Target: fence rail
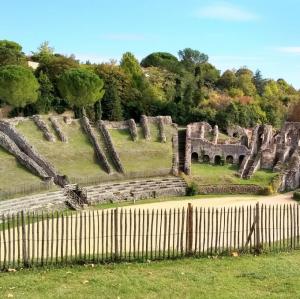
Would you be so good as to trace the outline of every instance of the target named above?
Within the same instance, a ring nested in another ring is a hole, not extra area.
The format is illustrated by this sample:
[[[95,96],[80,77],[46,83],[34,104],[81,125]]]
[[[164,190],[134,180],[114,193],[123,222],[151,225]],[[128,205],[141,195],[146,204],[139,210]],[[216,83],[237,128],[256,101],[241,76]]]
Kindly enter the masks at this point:
[[[96,263],[101,262],[168,259],[186,256],[199,256],[229,254],[233,252],[254,252],[258,253],[264,250],[282,250],[299,248],[300,244],[299,219],[299,205],[283,205],[269,206],[261,205],[241,207],[219,208],[194,208],[190,205],[182,209],[155,210],[117,209],[90,211],[85,211],[77,213],[54,213],[50,214],[20,213],[15,215],[3,216],[0,228],[0,268],[5,269],[11,267],[28,267],[34,265],[40,265],[88,262]]]

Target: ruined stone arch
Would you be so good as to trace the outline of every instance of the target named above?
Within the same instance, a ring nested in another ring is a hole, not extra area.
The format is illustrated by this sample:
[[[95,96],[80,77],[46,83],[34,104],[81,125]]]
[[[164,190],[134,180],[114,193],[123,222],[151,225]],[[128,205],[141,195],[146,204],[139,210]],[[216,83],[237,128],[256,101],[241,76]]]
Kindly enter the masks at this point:
[[[193,152],[191,155],[191,161],[195,163],[198,162],[199,162],[199,156],[197,152]]]
[[[233,164],[234,163],[234,159],[232,155],[228,155],[226,158],[226,163],[229,164]]]
[[[217,165],[221,165],[222,163],[222,157],[220,155],[216,155],[214,158],[214,164]]]
[[[209,163],[210,162],[210,158],[209,155],[203,155],[203,162],[205,163]]]

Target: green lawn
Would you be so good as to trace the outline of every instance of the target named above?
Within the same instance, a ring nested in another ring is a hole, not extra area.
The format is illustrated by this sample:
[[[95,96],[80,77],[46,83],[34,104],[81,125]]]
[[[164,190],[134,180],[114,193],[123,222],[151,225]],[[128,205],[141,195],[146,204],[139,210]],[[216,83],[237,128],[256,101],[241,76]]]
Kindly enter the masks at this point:
[[[69,140],[69,143],[64,143],[58,140],[53,143],[45,140],[42,133],[31,120],[20,122],[17,128],[39,152],[42,155],[51,162],[60,173],[72,177],[80,177],[100,175],[105,175],[105,173],[97,163],[94,152],[94,150],[87,137],[82,130],[78,121],[73,121],[71,125],[66,125],[60,117],[59,121],[63,130],[66,134]],[[50,123],[47,121],[49,126],[52,130]],[[46,120],[45,116],[43,120]]]
[[[171,127],[166,125],[166,131],[167,143],[162,143],[158,141],[158,130],[157,126],[152,125],[150,126],[151,134],[151,140],[147,141],[143,138],[142,129],[138,126],[138,141],[134,142],[132,140],[128,130],[121,130],[113,129],[109,130],[115,147],[120,156],[121,161],[124,167],[127,172],[145,171],[147,172],[152,170],[167,169],[171,169],[172,163],[172,134],[175,130]]]
[[[234,165],[227,164],[223,166],[215,165],[200,163],[192,163],[192,172],[191,179],[195,181],[196,183],[204,185],[207,184],[256,184],[265,187],[269,185],[272,180],[277,174],[270,171],[264,170],[260,170],[255,173],[251,179],[245,180],[240,178],[235,175],[238,171],[238,167]]]
[[[24,270],[14,273],[1,273],[0,298],[143,298],[272,298],[300,298],[300,251],[295,251],[291,253],[269,254],[256,257],[251,255],[233,258],[229,257],[210,259],[206,258],[200,259],[186,259],[171,261],[125,264],[76,266],[72,267],[32,270]]]

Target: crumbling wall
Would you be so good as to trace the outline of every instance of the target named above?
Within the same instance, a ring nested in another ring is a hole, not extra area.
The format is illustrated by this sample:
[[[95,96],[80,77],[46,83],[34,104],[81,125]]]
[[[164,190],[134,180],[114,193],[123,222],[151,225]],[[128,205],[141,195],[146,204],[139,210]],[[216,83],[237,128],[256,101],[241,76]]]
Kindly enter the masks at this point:
[[[192,144],[191,136],[192,134],[192,127],[189,125],[188,124],[186,131],[186,138],[185,153],[185,157],[184,170],[185,174],[190,175],[191,173],[191,162]]]
[[[60,176],[54,167],[43,157],[35,150],[33,146],[28,143],[24,136],[17,131],[10,123],[4,121],[0,121],[0,131],[1,131],[9,137],[19,148],[19,149],[32,159],[34,161],[47,173],[48,177],[53,177],[56,184],[63,186],[63,185],[68,183],[66,177],[62,176]]]
[[[90,142],[92,143],[98,160],[100,164],[107,173],[110,174],[112,171],[107,159],[104,153],[101,148],[96,136],[89,122],[89,119],[85,116],[84,115],[81,119],[81,123],[84,130],[89,138]]]
[[[138,140],[138,136],[137,127],[134,119],[129,119],[128,121],[128,125],[130,133],[131,136],[133,141],[137,141]]]
[[[106,128],[109,129],[119,129],[124,130],[122,129],[127,129],[129,128],[129,124],[127,120],[121,121],[110,121],[102,120],[103,124],[105,124]]]
[[[144,137],[146,140],[150,140],[151,139],[151,135],[148,119],[148,117],[144,115],[141,116],[140,124],[141,124],[144,136]]]
[[[164,120],[162,116],[159,116],[158,119],[158,124],[159,134],[159,138],[162,143],[166,143],[167,140],[166,137],[164,124],[165,124]]]
[[[125,173],[122,163],[118,154],[114,147],[111,137],[108,130],[107,129],[104,122],[100,121],[98,124],[98,127],[102,133],[106,144],[109,151],[111,155],[113,161],[118,172],[123,173]]]
[[[32,118],[34,122],[37,126],[43,133],[44,136],[46,140],[51,142],[55,142],[56,140],[55,136],[52,134],[48,126],[44,121],[39,115],[34,115]]]
[[[43,179],[48,179],[49,176],[47,174],[42,167],[41,167],[33,160],[23,152],[22,152],[16,144],[5,134],[1,131],[0,132],[0,146],[1,146],[10,153],[15,156],[18,161],[29,170]]]
[[[172,149],[173,153],[172,160],[172,174],[177,176],[179,173],[179,148],[178,133],[178,129],[177,125],[173,127],[175,127],[176,128],[176,132],[173,134],[172,139]]]
[[[52,116],[49,118],[53,127],[53,128],[59,137],[62,142],[66,142],[67,144],[68,140],[68,139],[66,135],[62,130],[58,121],[54,116]]]

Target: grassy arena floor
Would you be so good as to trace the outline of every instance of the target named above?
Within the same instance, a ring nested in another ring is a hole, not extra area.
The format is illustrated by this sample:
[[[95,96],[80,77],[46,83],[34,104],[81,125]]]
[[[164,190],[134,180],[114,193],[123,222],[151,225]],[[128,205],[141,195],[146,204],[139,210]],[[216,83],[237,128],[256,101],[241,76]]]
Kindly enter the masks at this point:
[[[260,170],[255,173],[250,180],[245,180],[240,178],[235,175],[238,171],[238,167],[234,165],[226,164],[223,166],[215,165],[200,163],[192,163],[192,172],[191,179],[197,183],[202,185],[213,184],[255,184],[264,187],[268,186],[276,175],[276,174],[271,171],[265,170]]]
[[[131,298],[300,298],[300,251],[295,251],[291,253],[269,254],[256,257],[251,255],[233,258],[229,257],[209,259],[208,258],[198,259],[193,258],[180,260],[155,262],[140,264],[97,265],[93,267],[91,265],[49,269],[24,270],[14,273],[0,273],[0,298]]]

